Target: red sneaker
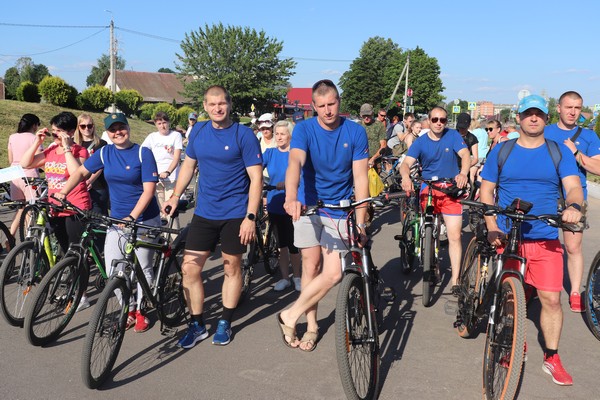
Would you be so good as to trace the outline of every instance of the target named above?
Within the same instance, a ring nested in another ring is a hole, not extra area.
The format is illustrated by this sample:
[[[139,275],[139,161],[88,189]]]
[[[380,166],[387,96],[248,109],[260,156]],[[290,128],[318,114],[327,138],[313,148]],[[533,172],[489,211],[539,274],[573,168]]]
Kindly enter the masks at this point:
[[[128,314],[126,324],[126,330],[128,330],[134,326],[136,322],[136,312],[134,311],[129,311]]]
[[[145,316],[138,310],[135,315],[136,319],[134,330],[134,332],[139,333],[144,332],[149,329],[149,319]]]
[[[562,365],[559,355],[555,353],[555,355],[547,358],[544,355],[544,360],[542,368],[544,372],[551,375],[553,382],[559,385],[573,385],[573,380],[570,374],[568,374]]]
[[[571,311],[574,312],[580,313],[584,311],[581,300],[581,297],[579,293],[575,292],[571,294],[569,299],[570,307]]]

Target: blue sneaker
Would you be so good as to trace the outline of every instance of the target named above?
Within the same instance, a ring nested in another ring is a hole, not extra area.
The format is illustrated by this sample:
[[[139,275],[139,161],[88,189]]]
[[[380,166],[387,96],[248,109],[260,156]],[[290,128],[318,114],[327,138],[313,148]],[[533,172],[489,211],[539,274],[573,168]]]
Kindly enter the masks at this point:
[[[178,341],[178,346],[185,349],[189,349],[195,346],[196,343],[208,337],[208,333],[205,326],[200,326],[197,321],[193,321],[189,323],[187,331],[183,338]]]
[[[219,320],[216,332],[213,337],[212,344],[217,345],[226,345],[230,342],[231,338],[231,333],[230,322],[223,320]]]

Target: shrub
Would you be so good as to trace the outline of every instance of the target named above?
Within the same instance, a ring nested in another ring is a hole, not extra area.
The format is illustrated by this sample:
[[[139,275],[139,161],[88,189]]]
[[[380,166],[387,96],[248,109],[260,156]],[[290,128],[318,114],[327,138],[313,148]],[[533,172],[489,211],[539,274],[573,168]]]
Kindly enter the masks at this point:
[[[139,107],[139,117],[140,119],[145,121],[153,119],[154,111],[156,104],[150,103],[146,103]]]
[[[177,127],[175,126],[180,125],[185,129],[188,125],[188,117],[190,113],[195,112],[195,111],[192,107],[188,106],[182,106],[181,108],[177,110],[177,113],[176,120],[171,122],[171,124],[170,124],[172,128]]]
[[[98,85],[95,85],[84,90],[77,98],[77,103],[78,107],[84,110],[100,112],[107,108],[111,104],[113,100],[113,95],[110,89],[106,87]]]
[[[67,84],[63,79],[57,77],[45,76],[40,83],[38,87],[39,88],[39,92],[44,100],[49,103],[58,106],[76,107],[77,90],[72,86]]]
[[[600,116],[598,117],[596,117],[596,121],[594,126],[594,130],[598,137],[600,138]]]
[[[36,103],[40,102],[40,96],[38,86],[34,83],[30,81],[21,82],[16,91],[16,98],[20,101]]]
[[[170,122],[171,120],[171,125],[173,125],[173,121],[176,121],[177,117],[177,109],[170,104],[166,103],[158,103],[157,105],[156,103],[151,119],[153,119],[157,112],[161,111],[166,113],[169,117]]]
[[[139,107],[143,100],[143,98],[138,91],[134,90],[123,90],[116,93],[114,98],[117,108],[121,110],[125,114],[128,116],[132,116],[137,113]]]

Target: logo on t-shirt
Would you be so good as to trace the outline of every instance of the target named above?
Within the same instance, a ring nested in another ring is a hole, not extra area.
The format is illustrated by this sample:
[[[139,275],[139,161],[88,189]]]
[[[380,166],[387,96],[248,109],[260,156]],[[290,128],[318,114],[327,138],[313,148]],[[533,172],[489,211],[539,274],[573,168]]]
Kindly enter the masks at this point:
[[[229,151],[229,146],[226,145],[224,149],[227,151],[228,149]]]
[[[445,152],[449,152],[450,151],[449,148],[445,148]]]
[[[345,148],[347,148],[349,146],[348,143],[344,143],[343,146]]]

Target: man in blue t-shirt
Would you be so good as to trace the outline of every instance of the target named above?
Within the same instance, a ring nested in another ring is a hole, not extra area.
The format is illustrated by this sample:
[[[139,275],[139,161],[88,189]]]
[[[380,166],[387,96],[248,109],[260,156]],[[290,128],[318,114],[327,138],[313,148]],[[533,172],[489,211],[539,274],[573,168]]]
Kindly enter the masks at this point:
[[[500,150],[507,142],[497,146],[490,152],[481,174],[483,179],[480,191],[481,201],[487,204],[494,204],[495,192],[501,207],[509,206],[516,197],[534,204],[530,215],[553,214],[557,212],[557,200],[562,183],[566,199],[567,206],[562,214],[562,220],[567,223],[577,223],[581,217],[581,205],[583,201],[583,194],[573,155],[565,149],[558,167],[558,173],[544,135],[544,131],[548,110],[545,99],[537,95],[531,95],[524,98],[519,102],[517,120],[523,131],[499,172],[498,155]],[[543,370],[552,376],[553,382],[562,385],[572,385],[572,377],[566,372],[557,353],[562,327],[563,318],[560,297],[563,279],[562,248],[558,239],[558,230],[540,221],[525,221],[522,225],[521,233],[523,240],[518,251],[527,258],[525,282],[536,288],[542,308],[540,316],[540,325],[545,345]],[[508,229],[505,218],[499,217],[485,216],[489,241],[494,245],[500,247]],[[509,260],[506,266],[510,268],[513,260]]]
[[[578,173],[583,188],[584,200],[587,200],[587,183],[586,176],[588,171],[595,174],[600,174],[600,140],[595,132],[588,129],[580,128],[576,125],[582,112],[583,100],[579,92],[569,91],[562,94],[557,105],[557,111],[559,115],[559,122],[546,127],[544,134],[546,138],[553,140],[559,143],[563,143],[568,149],[564,149],[575,155],[578,166]],[[580,291],[584,268],[582,248],[583,232],[587,224],[579,223],[577,233],[570,233],[564,232],[564,242],[567,253],[569,279],[571,284],[569,301],[571,310],[575,312],[584,312]],[[582,211],[585,216],[587,208],[587,201],[583,203]],[[579,135],[572,141],[579,129],[581,129]]]
[[[453,178],[460,189],[468,183],[468,174],[471,163],[469,150],[458,131],[446,128],[448,120],[446,110],[441,107],[434,107],[429,113],[430,129],[426,134],[416,139],[409,149],[400,169],[403,190],[410,192],[414,190],[412,181],[409,175],[411,167],[418,158],[422,168],[422,178],[429,180],[435,178]],[[458,200],[435,189],[433,193],[435,213],[442,214],[447,231],[451,269],[451,276],[452,294],[458,295],[458,287],[457,282],[459,274],[462,251],[461,237],[462,221],[462,206]],[[424,187],[420,195],[423,210],[426,204],[428,188]]]
[[[341,278],[341,265],[340,252],[346,251],[345,217],[344,213],[328,210],[326,215],[301,216],[301,207],[315,205],[319,199],[332,205],[351,198],[353,183],[355,199],[359,200],[369,197],[367,172],[369,151],[365,128],[339,116],[340,97],[336,86],[329,80],[322,80],[313,85],[311,101],[318,117],[300,122],[294,130],[285,182],[286,190],[285,209],[294,221],[294,245],[302,250],[302,291],[297,301],[289,308],[277,315],[284,342],[288,347],[298,347],[305,352],[315,350],[318,339],[317,304]],[[362,242],[366,241],[365,208],[358,208],[355,213]],[[297,321],[305,313],[307,320],[307,331],[299,341],[296,335],[295,328]],[[303,175],[303,189],[299,191],[300,171]]]
[[[224,269],[224,280],[222,288],[223,313],[219,321],[212,343],[218,345],[227,345],[231,338],[231,321],[241,293],[242,280],[241,273],[241,260],[248,243],[255,239],[255,220],[262,194],[262,155],[259,142],[249,128],[233,122],[231,118],[231,98],[225,87],[214,85],[205,90],[203,106],[211,121],[195,124],[190,134],[185,158],[178,176],[173,195],[163,206],[163,212],[169,204],[175,211],[180,196],[188,185],[197,165],[199,173],[197,206],[188,231],[182,268],[184,292],[191,319],[187,333],[178,343],[181,348],[190,348],[208,336],[203,319],[204,291],[201,273],[207,259],[220,240]]]

